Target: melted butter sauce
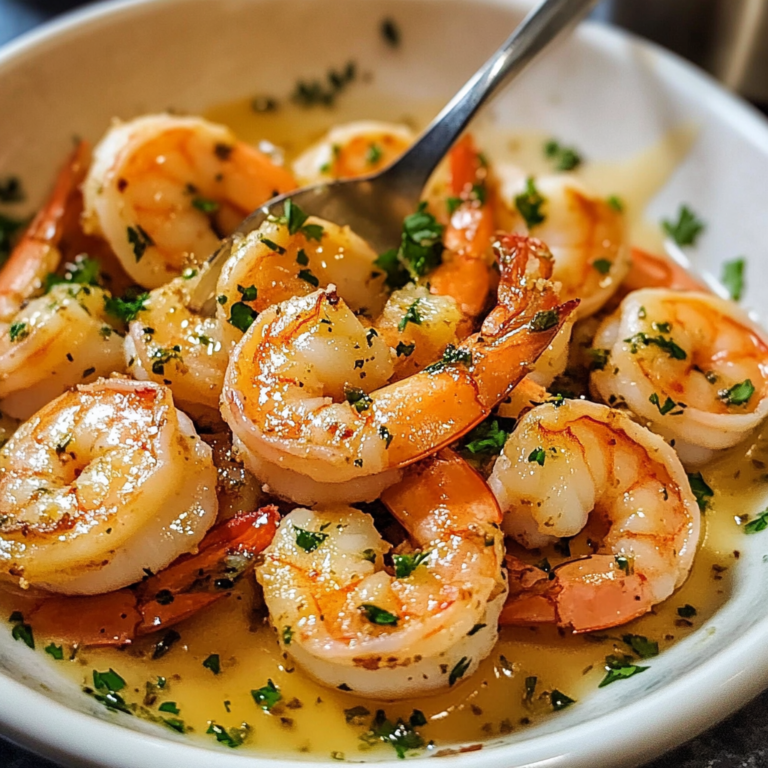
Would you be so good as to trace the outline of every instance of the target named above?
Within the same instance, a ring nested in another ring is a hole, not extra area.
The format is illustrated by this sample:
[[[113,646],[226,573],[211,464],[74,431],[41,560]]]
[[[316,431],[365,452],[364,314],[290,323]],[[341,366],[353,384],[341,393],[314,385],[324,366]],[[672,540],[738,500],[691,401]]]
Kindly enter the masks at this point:
[[[740,446],[702,471],[716,494],[703,520],[702,542],[689,579],[674,596],[643,618],[599,636],[576,636],[549,628],[504,628],[496,649],[471,679],[463,680],[439,695],[396,703],[370,701],[316,684],[281,655],[273,630],[268,626],[257,589],[244,579],[231,597],[176,627],[181,637],[162,658],[152,659],[155,637],[124,649],[95,649],[65,650],[65,660],[49,662],[84,687],[92,685],[92,671],[116,670],[128,684],[120,694],[144,716],[179,717],[193,738],[213,740],[206,732],[211,722],[227,728],[248,726],[245,746],[263,755],[312,756],[356,761],[395,756],[389,745],[368,746],[362,739],[376,710],[383,709],[390,720],[408,720],[414,710],[422,711],[428,723],[417,729],[433,753],[461,744],[478,744],[553,715],[550,693],[556,689],[576,701],[601,694],[596,688],[605,675],[605,655],[629,652],[620,635],[637,634],[658,642],[661,651],[703,625],[729,597],[732,573],[745,537],[736,517],[757,504],[768,472],[768,430],[752,445]],[[384,99],[350,95],[343,98],[341,109],[301,109],[288,106],[275,113],[256,114],[247,100],[211,109],[206,117],[230,125],[242,139],[255,143],[265,139],[283,148],[288,162],[334,124],[358,118],[405,121],[418,131],[438,111],[440,104],[393,104]],[[659,251],[662,236],[641,219],[645,204],[665,182],[692,143],[693,131],[684,127],[633,158],[619,163],[586,163],[575,174],[603,195],[618,194],[626,203],[633,243]],[[545,136],[532,134],[512,137],[492,125],[481,124],[475,133],[492,160],[514,161],[532,173],[551,172],[541,152]],[[272,681],[283,697],[268,713],[257,705],[251,693]],[[26,606],[17,597],[0,594],[0,609],[7,615]],[[554,551],[528,553],[533,563],[547,556],[553,565],[563,559]],[[218,675],[202,665],[211,654],[219,654],[221,669]],[[147,684],[166,677],[166,686],[147,697]],[[158,708],[164,702],[175,702],[179,715],[162,714]],[[687,604],[695,607],[696,615],[684,620],[676,611]],[[537,679],[534,695],[526,697],[526,677]],[[45,638],[37,637],[38,650],[48,645]]]

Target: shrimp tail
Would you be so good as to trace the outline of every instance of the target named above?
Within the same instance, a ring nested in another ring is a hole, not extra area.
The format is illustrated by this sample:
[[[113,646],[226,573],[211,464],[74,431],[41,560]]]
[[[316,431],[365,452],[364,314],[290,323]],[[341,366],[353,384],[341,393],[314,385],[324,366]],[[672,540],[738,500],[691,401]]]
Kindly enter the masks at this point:
[[[84,179],[90,163],[90,148],[87,142],[80,141],[70,155],[59,174],[49,198],[34,218],[13,250],[0,275],[0,319],[8,319],[17,312],[23,301],[39,288],[40,282],[47,273],[55,271],[62,257],[58,246],[67,229],[76,225],[77,215],[72,213],[79,205],[79,187]]]
[[[253,512],[240,514],[215,526],[202,541],[196,554],[183,555],[160,574],[153,575],[136,587],[105,594],[79,597],[51,598],[42,602],[29,616],[39,634],[55,642],[88,646],[120,646],[129,644],[137,638],[175,625],[228,596],[239,578],[249,571],[253,557],[267,547],[273,538],[280,520],[276,506],[265,506]]]
[[[678,290],[688,290],[710,292],[709,288],[681,266],[675,263],[667,257],[655,255],[635,247],[631,251],[631,268],[622,285],[622,294],[643,288],[656,287],[663,287]]]
[[[508,597],[500,616],[500,624],[510,626],[533,626],[541,624],[551,624],[570,629],[576,634],[604,629],[628,622],[648,612],[653,602],[645,587],[647,580],[641,573],[624,573],[611,555],[592,555],[562,564],[549,573],[535,566],[524,563],[514,556],[508,555],[506,561],[510,584]]]

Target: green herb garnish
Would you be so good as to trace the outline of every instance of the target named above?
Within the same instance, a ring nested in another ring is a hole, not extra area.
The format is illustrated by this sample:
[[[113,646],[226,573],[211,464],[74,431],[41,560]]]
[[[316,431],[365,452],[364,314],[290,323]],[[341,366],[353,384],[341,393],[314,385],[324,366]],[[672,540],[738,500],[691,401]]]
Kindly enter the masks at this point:
[[[254,702],[265,711],[269,711],[282,699],[282,695],[280,691],[274,684],[270,678],[265,686],[259,689],[250,691]]]
[[[327,533],[309,531],[294,525],[294,529],[296,533],[296,544],[308,553],[315,551],[328,537]]]
[[[396,578],[401,579],[408,578],[415,570],[419,565],[428,560],[430,552],[418,552],[410,554],[397,554],[393,555],[393,560]]]
[[[636,665],[630,656],[608,655],[605,660],[605,667],[607,672],[605,676],[598,686],[600,689],[608,685],[619,680],[626,679],[645,671],[650,668]]]
[[[732,300],[739,301],[743,295],[745,279],[746,260],[743,258],[738,258],[724,263],[722,268],[721,281],[727,290]]]
[[[662,223],[663,230],[680,246],[689,246],[694,245],[698,237],[705,228],[705,224],[685,205],[681,205],[678,215],[678,220],[675,222],[668,220],[663,220]]]
[[[397,626],[399,619],[397,615],[371,604],[362,604],[358,608],[368,621],[374,624],[384,626]]]
[[[546,218],[541,209],[546,200],[537,190],[533,177],[528,177],[526,181],[526,191],[515,196],[515,205],[518,211],[523,218],[529,230],[544,222]]]

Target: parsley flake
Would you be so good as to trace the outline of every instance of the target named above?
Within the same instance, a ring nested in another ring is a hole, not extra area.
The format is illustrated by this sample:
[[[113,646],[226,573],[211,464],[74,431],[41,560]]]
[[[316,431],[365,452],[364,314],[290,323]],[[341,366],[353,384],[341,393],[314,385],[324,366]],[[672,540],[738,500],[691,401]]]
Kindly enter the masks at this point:
[[[755,518],[744,525],[744,534],[754,534],[762,531],[768,528],[768,509],[766,509]]]
[[[685,205],[681,205],[678,215],[678,220],[674,222],[670,220],[663,220],[662,223],[663,230],[680,246],[690,246],[694,245],[698,237],[705,228],[705,224]]]
[[[269,712],[282,698],[280,690],[276,687],[271,679],[269,679],[266,686],[250,692],[256,704],[265,711]]]
[[[739,301],[742,297],[744,289],[746,261],[744,258],[738,258],[724,263],[722,269],[721,282],[728,291],[730,298],[734,301]]]
[[[457,681],[464,677],[472,662],[472,660],[466,657],[462,657],[456,664],[451,671],[449,675],[449,686],[453,686]]]
[[[134,254],[135,260],[138,264],[144,255],[147,248],[154,245],[154,241],[146,231],[139,225],[135,227],[127,226],[127,238],[129,243],[132,247]]]
[[[412,323],[416,325],[422,325],[422,318],[418,310],[420,299],[416,299],[406,310],[398,325],[398,330],[403,333],[408,323]]]
[[[367,620],[374,624],[382,626],[397,626],[399,620],[398,616],[386,610],[372,604],[362,604],[358,608]]]
[[[407,578],[423,563],[428,560],[430,552],[417,552],[410,554],[397,554],[393,555],[393,560],[396,578],[401,579]]]
[[[598,686],[600,689],[618,680],[627,679],[650,668],[636,665],[630,656],[608,655],[605,660],[605,668],[607,673]]]
[[[220,658],[219,654],[210,654],[202,663],[203,667],[210,670],[214,675],[220,674],[221,669],[220,662]]]
[[[755,388],[750,379],[748,379],[735,385],[729,389],[726,389],[719,392],[718,395],[727,405],[737,406],[746,405],[755,392]]]
[[[714,491],[706,482],[700,472],[688,474],[688,477],[691,489],[701,512],[705,512],[708,507],[710,502],[714,495]]]
[[[328,534],[320,532],[315,532],[304,529],[294,525],[294,529],[296,533],[296,542],[298,546],[308,553],[315,551],[328,537]]]
[[[523,218],[529,230],[542,223],[546,220],[546,216],[542,212],[541,208],[545,204],[546,200],[537,190],[533,177],[528,177],[526,181],[526,191],[515,196],[515,205],[518,211]]]

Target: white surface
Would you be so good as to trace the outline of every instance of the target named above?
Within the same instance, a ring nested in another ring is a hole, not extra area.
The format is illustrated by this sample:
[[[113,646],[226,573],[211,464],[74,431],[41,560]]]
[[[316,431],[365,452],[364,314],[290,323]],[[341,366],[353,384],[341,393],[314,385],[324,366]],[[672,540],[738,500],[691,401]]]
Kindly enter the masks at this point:
[[[0,52],[0,172],[21,174],[38,200],[75,134],[97,139],[110,118],[172,107],[195,112],[215,103],[262,92],[288,93],[297,77],[312,76],[352,58],[375,75],[375,87],[388,93],[447,98],[511,29],[518,16],[514,2],[437,0],[166,0],[159,2],[129,2],[83,11],[17,41]],[[701,128],[695,147],[649,210],[652,218],[673,214],[684,200],[711,223],[696,253],[697,265],[717,273],[722,260],[748,253],[750,274],[747,302],[759,308],[768,304],[768,192],[768,128],[761,117],[680,61],[608,29],[586,25],[566,44],[530,70],[494,107],[499,120],[512,129],[534,129],[562,136],[595,159],[622,158],[651,144],[677,125],[694,122]],[[765,600],[767,535],[745,538],[728,604],[700,630],[653,661],[650,672],[601,691],[540,725],[491,743],[481,751],[444,759],[462,768],[518,768],[525,766],[588,768],[635,765],[688,738],[742,704],[768,684],[768,604]],[[163,765],[190,768],[269,767],[290,762],[225,751],[159,731],[137,719],[109,714],[65,681],[52,680],[51,666],[0,630],[0,727],[4,734],[58,760],[123,768]],[[389,50],[378,37],[378,24],[385,14],[397,18],[406,40],[400,51]]]

